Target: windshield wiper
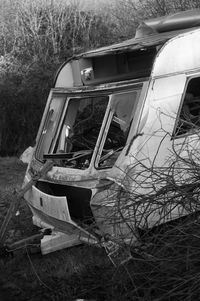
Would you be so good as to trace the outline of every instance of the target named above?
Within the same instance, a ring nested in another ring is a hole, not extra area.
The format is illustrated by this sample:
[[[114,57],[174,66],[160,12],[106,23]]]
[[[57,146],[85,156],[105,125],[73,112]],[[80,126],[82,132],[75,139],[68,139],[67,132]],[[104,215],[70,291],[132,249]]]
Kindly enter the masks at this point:
[[[43,157],[45,159],[63,159],[67,161],[68,162],[72,161],[79,158],[83,157],[92,153],[94,151],[92,150],[82,150],[80,151],[64,153],[60,153],[44,154]]]

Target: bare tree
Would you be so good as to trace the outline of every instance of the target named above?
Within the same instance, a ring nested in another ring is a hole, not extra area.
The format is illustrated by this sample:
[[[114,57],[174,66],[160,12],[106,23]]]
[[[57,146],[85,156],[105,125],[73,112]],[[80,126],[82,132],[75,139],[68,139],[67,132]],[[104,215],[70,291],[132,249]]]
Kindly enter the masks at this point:
[[[120,1],[115,1],[112,5],[110,12],[115,22],[119,32],[121,36],[126,38],[134,36],[135,30],[138,24],[146,19],[153,18],[170,14],[179,11],[183,11],[191,9],[200,8],[200,2],[196,0],[174,0],[176,1],[168,0],[118,0]]]

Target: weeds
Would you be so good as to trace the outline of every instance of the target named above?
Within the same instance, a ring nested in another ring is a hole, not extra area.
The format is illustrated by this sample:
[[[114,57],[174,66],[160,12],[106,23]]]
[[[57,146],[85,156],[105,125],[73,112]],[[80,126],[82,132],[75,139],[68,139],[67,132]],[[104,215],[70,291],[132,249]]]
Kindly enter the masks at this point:
[[[175,153],[176,164],[171,164],[169,169],[154,169],[149,165],[145,165],[143,161],[137,164],[137,168],[141,167],[139,176],[133,178],[133,173],[126,174],[144,188],[148,187],[149,195],[133,190],[124,190],[125,182],[120,186],[115,184],[115,191],[118,201],[113,211],[112,223],[118,226],[118,233],[125,235],[124,228],[119,227],[121,218],[133,236],[137,236],[140,243],[136,247],[128,246],[132,253],[132,259],[118,268],[114,268],[105,254],[104,250],[86,246],[81,246],[44,256],[32,255],[22,250],[13,257],[0,262],[1,286],[2,298],[12,298],[12,300],[23,300],[27,297],[31,300],[74,300],[78,298],[85,298],[97,300],[135,300],[139,301],[148,300],[198,300],[200,292],[200,265],[199,261],[200,251],[200,227],[198,211],[199,185],[198,170],[199,166],[197,160],[198,152],[197,150],[188,158],[182,157],[181,152]],[[26,218],[30,213],[22,202],[20,220],[15,218],[12,224],[12,228],[21,229],[31,227],[31,214],[29,219]],[[2,167],[11,166],[5,170],[5,179],[0,183],[5,183],[12,170],[16,170],[16,174],[20,180],[25,168],[10,159],[0,161]],[[179,219],[175,219],[177,213],[183,216]],[[5,192],[3,184],[1,184],[1,193]],[[150,176],[155,180],[151,186]],[[9,202],[9,197],[2,204]],[[161,184],[167,179],[166,185]],[[179,177],[177,177],[177,165]],[[20,181],[16,180],[16,186]],[[174,220],[169,222],[170,218]]]
[[[133,165],[126,170],[124,178],[119,185],[116,181],[104,195],[104,207],[102,212],[100,206],[96,212],[96,217],[101,223],[107,212],[106,221],[107,225],[106,230],[111,229],[109,234],[118,237],[118,244],[126,244],[132,253],[133,259],[119,269],[124,269],[116,283],[122,284],[123,295],[122,300],[198,300],[199,293],[200,267],[199,263],[200,247],[199,198],[199,150],[197,146],[199,139],[198,133],[193,132],[192,141],[187,137],[182,139],[180,143],[173,146],[173,150],[161,167],[159,159],[159,148],[162,149],[162,140],[152,159],[146,157],[139,161],[136,157]]]

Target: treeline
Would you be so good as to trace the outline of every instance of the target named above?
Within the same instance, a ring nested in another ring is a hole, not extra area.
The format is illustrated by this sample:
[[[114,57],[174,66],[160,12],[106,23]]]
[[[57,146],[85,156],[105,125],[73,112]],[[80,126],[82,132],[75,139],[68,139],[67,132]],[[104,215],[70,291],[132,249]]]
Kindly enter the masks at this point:
[[[0,123],[0,155],[19,155],[28,145],[33,145],[37,130],[48,93],[53,81],[54,74],[59,65],[75,53],[94,47],[107,44],[115,40],[114,25],[108,17],[102,12],[97,13],[92,10],[82,10],[79,4],[75,4],[62,0],[42,0],[0,0],[0,62],[0,110],[1,114]]]
[[[93,48],[106,45],[112,43],[134,36],[135,29],[139,22],[142,18],[166,14],[174,10],[182,10],[194,7],[198,7],[198,1],[176,0],[179,4],[184,4],[176,7],[163,10],[164,4],[169,6],[169,3],[174,3],[174,1],[160,0],[121,0],[107,4],[97,10],[93,8],[82,8],[81,1],[49,0],[0,0],[0,111],[1,115],[0,122],[0,155],[19,155],[28,145],[34,145],[34,141],[42,114],[49,90],[52,85],[54,75],[59,65],[74,54]]]

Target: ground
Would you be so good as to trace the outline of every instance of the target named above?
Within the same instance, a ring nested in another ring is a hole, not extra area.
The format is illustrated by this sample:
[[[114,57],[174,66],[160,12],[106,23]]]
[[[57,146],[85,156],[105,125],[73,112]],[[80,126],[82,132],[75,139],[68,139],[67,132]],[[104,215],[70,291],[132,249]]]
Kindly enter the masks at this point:
[[[114,268],[103,249],[89,246],[82,245],[43,256],[37,253],[33,254],[26,248],[15,250],[14,255],[0,256],[0,301],[10,300],[49,301],[59,300],[72,301],[78,300],[101,301],[124,301],[128,300],[141,301],[192,301],[199,300],[200,292],[200,211],[194,216],[189,216],[185,219],[168,224],[164,227],[153,229],[153,231],[142,232],[141,248],[136,252],[132,249],[132,260],[125,264]],[[0,158],[0,225],[9,206],[16,196],[13,191],[21,188],[26,166],[16,158]],[[14,217],[9,225],[8,240],[21,239],[39,230],[31,224],[31,212],[22,199],[19,208],[20,214]]]
[[[85,245],[81,245],[67,250],[64,250],[43,256],[40,254],[32,254],[25,248],[15,251],[14,256],[0,257],[0,300],[69,300],[74,300],[80,298],[85,298],[99,300],[112,300],[111,294],[106,291],[109,283],[108,279],[111,280],[109,275],[113,268],[104,250],[91,247]],[[0,158],[0,222],[2,222],[11,201],[15,198],[14,191],[21,186],[26,168],[26,165],[21,162],[16,158]],[[22,199],[19,209],[20,214],[12,219],[9,227],[8,236],[8,240],[23,238],[36,232],[37,228],[32,225],[31,218],[31,212]]]

